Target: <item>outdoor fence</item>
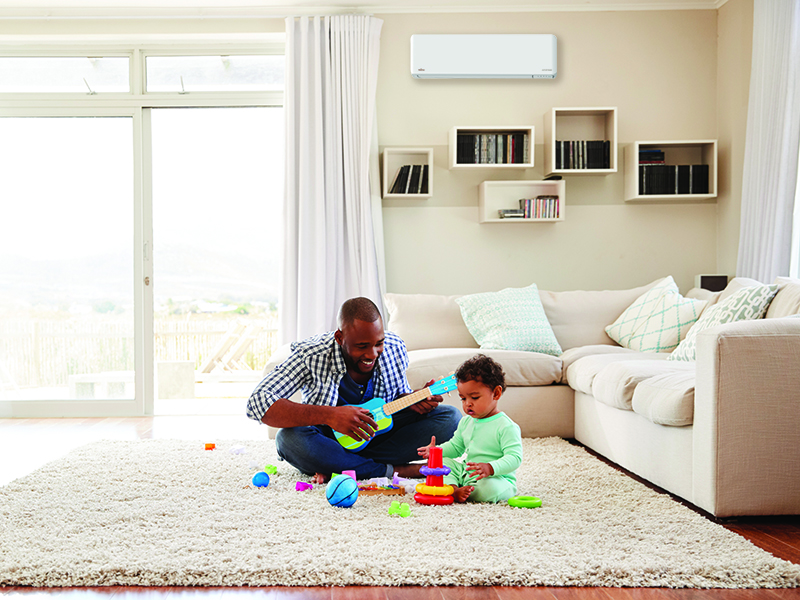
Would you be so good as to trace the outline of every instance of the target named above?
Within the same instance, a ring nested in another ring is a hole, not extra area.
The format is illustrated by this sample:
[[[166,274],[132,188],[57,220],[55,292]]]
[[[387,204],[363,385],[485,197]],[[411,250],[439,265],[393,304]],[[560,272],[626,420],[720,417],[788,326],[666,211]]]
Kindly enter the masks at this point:
[[[0,319],[0,385],[14,385],[18,387],[55,387],[68,385],[68,375],[134,370],[134,342],[133,325],[130,319],[106,319],[32,320]],[[277,320],[273,318],[250,319],[239,316],[226,318],[170,319],[156,319],[154,325],[154,352],[156,361],[193,361],[196,369],[218,348],[225,337],[230,336],[236,323],[257,324],[258,335],[253,335],[236,364],[239,369],[261,370],[277,346]]]

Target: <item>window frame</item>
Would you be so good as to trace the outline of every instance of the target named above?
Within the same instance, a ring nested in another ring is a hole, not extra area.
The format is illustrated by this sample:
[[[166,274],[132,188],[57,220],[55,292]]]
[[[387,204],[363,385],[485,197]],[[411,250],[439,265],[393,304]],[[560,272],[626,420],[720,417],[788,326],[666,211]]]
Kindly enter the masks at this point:
[[[135,400],[43,400],[28,401],[0,400],[0,414],[15,417],[109,417],[153,415],[154,411],[154,347],[153,285],[145,285],[145,280],[153,278],[152,249],[153,245],[152,198],[152,145],[150,109],[174,107],[272,107],[285,105],[283,91],[199,92],[145,92],[145,56],[189,55],[285,54],[285,34],[265,34],[246,40],[216,36],[153,38],[143,42],[133,38],[110,41],[76,40],[72,42],[39,40],[23,43],[0,39],[0,56],[130,56],[130,91],[126,93],[72,93],[54,92],[0,93],[0,117],[133,117],[132,149],[134,206],[134,286]]]

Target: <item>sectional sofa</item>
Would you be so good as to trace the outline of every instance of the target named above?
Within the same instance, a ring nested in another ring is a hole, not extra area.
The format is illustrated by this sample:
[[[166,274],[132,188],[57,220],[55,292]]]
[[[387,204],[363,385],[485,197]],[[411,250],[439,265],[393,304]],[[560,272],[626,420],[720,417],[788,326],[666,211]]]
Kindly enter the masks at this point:
[[[461,362],[481,351],[499,361],[505,370],[508,387],[500,402],[503,410],[520,425],[524,437],[556,436],[572,438],[628,470],[719,518],[742,515],[800,514],[800,317],[800,281],[781,278],[764,317],[706,328],[696,335],[696,360],[668,360],[670,352],[639,351],[617,344],[605,331],[638,300],[665,281],[625,290],[538,292],[549,325],[563,352],[557,354],[480,347],[464,322],[458,296],[386,294],[387,329],[401,335],[409,351],[408,380],[414,390],[455,370]],[[727,303],[741,289],[762,284],[736,277],[723,292],[714,294],[696,288],[685,294],[706,312],[717,303]],[[264,370],[265,374],[289,354],[286,346],[274,355]],[[446,403],[461,406],[456,393],[445,399]]]

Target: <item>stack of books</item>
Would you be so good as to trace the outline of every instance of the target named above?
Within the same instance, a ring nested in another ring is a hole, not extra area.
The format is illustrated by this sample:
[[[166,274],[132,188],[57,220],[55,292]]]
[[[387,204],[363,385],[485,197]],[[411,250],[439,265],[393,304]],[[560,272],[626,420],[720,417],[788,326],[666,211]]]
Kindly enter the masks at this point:
[[[457,154],[456,159],[458,164],[513,164],[528,163],[530,154],[528,134],[522,133],[493,133],[485,134],[459,133],[457,137]]]
[[[405,165],[400,167],[397,171],[394,179],[389,191],[390,194],[428,194],[428,164],[424,165]]]
[[[560,208],[559,197],[556,195],[540,195],[535,198],[519,199],[519,209],[499,209],[498,214],[501,219],[558,219],[560,216]]]
[[[568,141],[556,140],[555,157],[555,169],[609,169],[611,163],[610,150],[610,140]]]
[[[641,149],[639,153],[639,185],[640,195],[709,194],[709,165],[705,164],[695,165],[670,165],[666,164],[664,152],[659,149]]]

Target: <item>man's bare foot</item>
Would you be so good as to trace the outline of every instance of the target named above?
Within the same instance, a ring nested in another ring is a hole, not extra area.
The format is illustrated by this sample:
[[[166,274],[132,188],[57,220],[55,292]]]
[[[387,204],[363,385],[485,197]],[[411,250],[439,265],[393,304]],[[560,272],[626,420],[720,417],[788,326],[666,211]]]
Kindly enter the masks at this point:
[[[331,479],[331,475],[329,474],[315,473],[311,478],[312,483],[317,484],[323,484]]]
[[[400,477],[407,478],[417,478],[421,477],[420,470],[423,464],[408,464],[404,465],[396,465],[394,468],[395,473]]]
[[[455,502],[460,503],[466,502],[468,498],[471,494],[474,489],[474,486],[466,486],[462,487],[455,487],[453,495]]]

